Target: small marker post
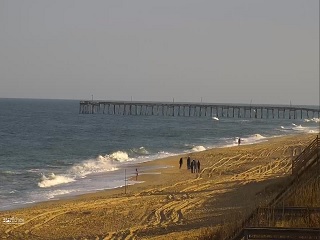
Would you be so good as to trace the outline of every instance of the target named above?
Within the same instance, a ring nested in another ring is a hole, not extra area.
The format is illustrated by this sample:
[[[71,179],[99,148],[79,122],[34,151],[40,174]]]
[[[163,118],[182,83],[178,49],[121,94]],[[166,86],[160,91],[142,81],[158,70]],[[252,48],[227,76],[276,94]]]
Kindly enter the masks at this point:
[[[126,168],[125,170],[125,180],[124,178],[125,184],[125,195],[126,193],[126,186],[127,182],[126,173]]]

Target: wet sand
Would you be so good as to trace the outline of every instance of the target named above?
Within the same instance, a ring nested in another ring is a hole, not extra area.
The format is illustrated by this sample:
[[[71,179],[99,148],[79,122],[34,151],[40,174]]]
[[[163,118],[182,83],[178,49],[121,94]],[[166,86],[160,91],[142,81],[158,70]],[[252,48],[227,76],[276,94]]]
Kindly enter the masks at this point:
[[[102,191],[62,200],[43,202],[26,208],[0,212],[0,239],[166,239],[195,239],[206,228],[234,221],[244,213],[248,213],[257,206],[271,199],[281,188],[291,173],[291,165],[292,155],[297,154],[310,142],[315,138],[317,134],[303,134],[291,136],[274,138],[262,143],[224,148],[218,148],[190,154],[191,159],[201,160],[201,173],[191,173],[186,166],[187,155],[175,156],[144,163],[137,165],[138,170],[151,167],[156,169],[140,172],[137,180],[143,182],[128,187],[125,195],[124,188]],[[179,169],[179,158],[183,156],[183,166]],[[5,218],[11,220],[12,224],[4,223]]]

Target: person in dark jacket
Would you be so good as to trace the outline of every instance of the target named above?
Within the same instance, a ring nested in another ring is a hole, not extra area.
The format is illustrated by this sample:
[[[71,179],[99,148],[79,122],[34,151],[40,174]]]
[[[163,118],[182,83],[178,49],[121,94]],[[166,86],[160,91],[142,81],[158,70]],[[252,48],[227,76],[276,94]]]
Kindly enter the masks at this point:
[[[190,167],[191,169],[191,173],[195,172],[194,171],[194,161],[191,161]]]
[[[187,161],[187,169],[189,170],[191,166],[190,167],[191,161],[190,156],[188,156]]]
[[[193,173],[197,173],[197,166],[195,158],[192,162],[193,168]]]
[[[183,163],[183,158],[181,157],[179,161],[179,168],[180,170]]]

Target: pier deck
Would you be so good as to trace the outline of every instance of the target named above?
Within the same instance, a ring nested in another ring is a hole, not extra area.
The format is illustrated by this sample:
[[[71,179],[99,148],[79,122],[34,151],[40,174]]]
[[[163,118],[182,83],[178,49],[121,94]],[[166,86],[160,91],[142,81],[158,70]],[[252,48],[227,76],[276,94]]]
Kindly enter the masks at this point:
[[[100,114],[123,115],[144,115],[167,116],[201,117],[252,118],[277,118],[298,119],[320,117],[320,109],[316,107],[312,108],[296,106],[285,106],[251,105],[222,104],[200,103],[185,103],[163,102],[116,101],[80,101],[79,114],[95,114],[100,113]]]

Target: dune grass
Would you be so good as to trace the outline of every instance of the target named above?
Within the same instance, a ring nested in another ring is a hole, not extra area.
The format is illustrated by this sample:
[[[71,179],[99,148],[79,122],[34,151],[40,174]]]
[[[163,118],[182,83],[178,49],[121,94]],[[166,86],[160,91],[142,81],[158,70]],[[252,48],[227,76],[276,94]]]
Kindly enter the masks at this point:
[[[312,211],[313,208],[320,208],[320,173],[319,165],[316,165],[314,169],[308,173],[307,172],[303,178],[297,180],[295,184],[291,188],[290,194],[286,196],[275,206],[262,206],[256,210],[255,214],[252,214],[250,219],[246,224],[246,226],[253,227],[272,227],[295,228],[320,228],[320,211]],[[204,230],[198,238],[200,240],[205,240],[209,239],[214,240],[219,240],[226,239],[233,234],[236,229],[240,229],[245,217],[239,218],[235,218],[227,223],[211,228]],[[290,212],[283,212],[283,214],[276,214],[275,208],[285,208],[288,207],[303,207],[311,210],[299,214],[290,214]]]

